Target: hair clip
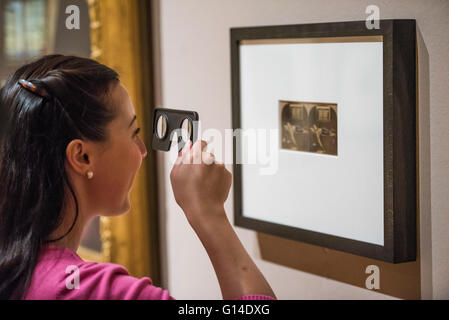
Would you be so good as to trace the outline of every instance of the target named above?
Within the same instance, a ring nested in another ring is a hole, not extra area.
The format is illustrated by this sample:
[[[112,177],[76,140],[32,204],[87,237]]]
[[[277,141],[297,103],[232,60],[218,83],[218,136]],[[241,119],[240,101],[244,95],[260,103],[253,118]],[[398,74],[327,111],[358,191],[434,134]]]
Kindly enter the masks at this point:
[[[44,88],[40,88],[28,81],[23,79],[20,79],[18,82],[22,87],[33,93],[38,95],[43,98],[48,97],[48,93],[47,92]]]

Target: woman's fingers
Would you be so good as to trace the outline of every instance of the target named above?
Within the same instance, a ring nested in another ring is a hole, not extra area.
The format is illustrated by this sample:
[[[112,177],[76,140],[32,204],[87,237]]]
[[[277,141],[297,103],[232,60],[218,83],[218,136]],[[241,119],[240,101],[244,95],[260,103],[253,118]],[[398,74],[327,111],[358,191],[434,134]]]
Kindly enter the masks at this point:
[[[181,157],[183,157],[191,150],[192,146],[192,142],[190,139],[185,145],[181,151]]]
[[[184,146],[182,150],[180,152],[179,150],[178,156],[175,162],[175,164],[179,164],[183,161],[184,161],[185,156],[188,154],[191,149],[192,145],[192,141],[190,139]]]
[[[207,147],[207,141],[201,140],[196,142],[192,145],[191,141],[188,142],[180,152],[176,161],[176,164],[180,164],[181,162],[185,164],[199,164],[203,163],[209,165],[215,163],[215,154],[205,151]]]
[[[195,143],[192,148],[193,157],[193,162],[194,164],[198,164],[202,163],[203,157],[203,151],[204,153],[207,147],[207,142],[203,140],[202,140],[195,142]]]
[[[201,162],[201,158],[202,152],[206,150],[207,146],[207,142],[203,140],[202,140],[195,142],[195,143],[192,148],[193,156],[193,157],[196,162],[194,163],[198,164]]]
[[[196,152],[201,152],[205,151],[205,150],[207,146],[207,142],[203,140],[198,140],[200,141],[195,142],[192,148],[193,151]]]
[[[202,155],[202,160],[204,164],[210,165],[214,163],[215,161],[215,155],[213,153],[203,152]]]

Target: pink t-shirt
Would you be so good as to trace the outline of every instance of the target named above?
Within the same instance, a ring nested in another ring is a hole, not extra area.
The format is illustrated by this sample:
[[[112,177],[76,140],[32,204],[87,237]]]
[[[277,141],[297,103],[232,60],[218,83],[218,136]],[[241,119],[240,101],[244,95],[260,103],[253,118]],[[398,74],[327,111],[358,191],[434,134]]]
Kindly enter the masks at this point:
[[[69,249],[53,245],[45,245],[40,252],[37,265],[34,271],[31,284],[23,299],[30,300],[57,300],[62,299],[85,300],[173,300],[168,291],[152,285],[152,281],[149,277],[137,278],[130,276],[124,267],[113,263],[105,263],[87,262],[81,259],[76,253]],[[235,299],[250,300],[270,300],[275,298],[262,295],[246,295]]]

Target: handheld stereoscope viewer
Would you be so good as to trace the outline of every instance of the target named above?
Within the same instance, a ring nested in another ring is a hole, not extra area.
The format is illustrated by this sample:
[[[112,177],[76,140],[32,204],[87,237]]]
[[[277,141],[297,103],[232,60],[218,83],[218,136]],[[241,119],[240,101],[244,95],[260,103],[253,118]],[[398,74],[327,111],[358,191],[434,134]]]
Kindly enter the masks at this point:
[[[153,132],[152,147],[154,150],[169,151],[173,140],[177,138],[178,148],[179,152],[190,139],[194,143],[198,137],[198,126],[199,116],[197,112],[193,111],[158,108],[155,108],[153,116]],[[175,138],[175,132],[177,137]]]

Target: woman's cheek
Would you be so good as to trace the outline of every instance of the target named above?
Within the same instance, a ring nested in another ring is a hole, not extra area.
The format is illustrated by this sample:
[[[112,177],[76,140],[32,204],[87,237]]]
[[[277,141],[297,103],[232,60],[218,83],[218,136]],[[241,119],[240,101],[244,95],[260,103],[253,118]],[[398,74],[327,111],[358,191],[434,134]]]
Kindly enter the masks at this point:
[[[127,147],[124,156],[125,156],[123,160],[120,164],[121,166],[120,171],[125,173],[126,177],[124,177],[127,182],[133,183],[135,175],[136,175],[141,165],[142,161],[140,154],[139,149],[133,140],[131,145]]]
[[[143,143],[140,139],[141,138],[137,138],[138,140],[135,141],[134,146],[134,156],[136,160],[137,167],[136,171],[137,170],[141,167],[143,159],[142,156],[142,147]]]

